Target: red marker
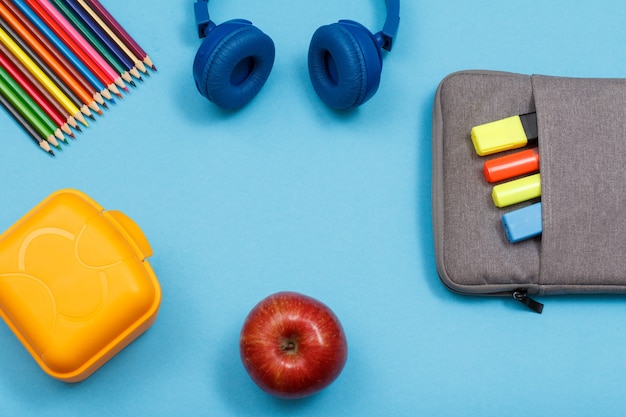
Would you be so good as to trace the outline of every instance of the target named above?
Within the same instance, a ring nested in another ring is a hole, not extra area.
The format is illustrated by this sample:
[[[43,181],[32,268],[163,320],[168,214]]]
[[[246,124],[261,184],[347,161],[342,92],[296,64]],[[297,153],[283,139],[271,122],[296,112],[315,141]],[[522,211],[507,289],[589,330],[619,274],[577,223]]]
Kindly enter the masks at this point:
[[[518,152],[484,162],[483,172],[487,181],[491,183],[497,182],[539,171],[539,155],[537,147],[523,151]]]

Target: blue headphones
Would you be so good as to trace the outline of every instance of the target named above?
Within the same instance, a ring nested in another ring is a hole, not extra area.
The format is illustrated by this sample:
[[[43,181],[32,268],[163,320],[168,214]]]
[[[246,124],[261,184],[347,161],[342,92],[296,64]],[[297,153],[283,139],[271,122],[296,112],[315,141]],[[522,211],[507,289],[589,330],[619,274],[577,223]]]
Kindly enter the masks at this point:
[[[348,109],[357,107],[372,97],[379,87],[382,64],[382,48],[390,52],[399,24],[399,0],[386,0],[387,16],[382,31],[373,34],[361,24],[350,20],[341,20],[337,23],[320,27],[314,34],[309,47],[308,64],[311,82],[318,96],[329,106],[336,109]],[[196,55],[193,66],[193,73],[196,86],[202,95],[223,108],[234,109],[242,107],[255,97],[265,83],[272,68],[275,56],[274,42],[248,20],[236,19],[217,25],[209,19],[208,0],[197,0],[194,5],[196,22],[199,38],[205,38]]]

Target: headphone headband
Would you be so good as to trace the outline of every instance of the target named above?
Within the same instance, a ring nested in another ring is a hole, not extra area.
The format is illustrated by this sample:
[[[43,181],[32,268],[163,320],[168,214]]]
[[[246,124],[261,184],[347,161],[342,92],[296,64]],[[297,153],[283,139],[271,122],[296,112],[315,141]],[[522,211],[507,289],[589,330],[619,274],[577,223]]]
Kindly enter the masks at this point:
[[[399,0],[386,0],[387,16],[382,31],[375,34],[376,40],[384,50],[391,51],[393,44],[393,40],[397,33],[399,25]],[[199,38],[204,38],[209,31],[216,26],[210,19],[208,8],[208,0],[197,0],[194,4],[194,10],[197,29]]]

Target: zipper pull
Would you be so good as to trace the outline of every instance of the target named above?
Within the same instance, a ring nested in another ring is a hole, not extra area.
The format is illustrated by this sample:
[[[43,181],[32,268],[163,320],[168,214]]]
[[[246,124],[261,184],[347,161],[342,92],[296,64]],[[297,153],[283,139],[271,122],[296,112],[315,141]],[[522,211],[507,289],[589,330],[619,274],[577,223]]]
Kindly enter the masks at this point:
[[[515,300],[520,302],[524,304],[529,308],[539,314],[541,314],[544,306],[543,304],[534,300],[527,295],[527,289],[519,289],[512,292],[512,296]]]

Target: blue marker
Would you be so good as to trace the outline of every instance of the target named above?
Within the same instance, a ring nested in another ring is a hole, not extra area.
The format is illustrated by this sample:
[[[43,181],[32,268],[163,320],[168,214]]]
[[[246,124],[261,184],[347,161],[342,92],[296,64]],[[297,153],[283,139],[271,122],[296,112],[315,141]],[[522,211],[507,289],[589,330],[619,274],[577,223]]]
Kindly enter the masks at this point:
[[[502,216],[502,221],[507,238],[512,243],[516,243],[529,238],[540,235],[542,232],[542,221],[541,202],[539,202],[520,209],[512,211]]]
[[[83,63],[52,31],[37,15],[23,0],[14,0],[13,2],[20,10],[41,32],[78,70],[96,89],[102,93],[106,91],[106,87]],[[108,93],[107,96],[111,97]]]

